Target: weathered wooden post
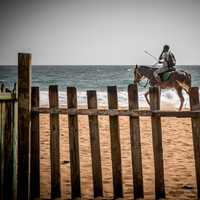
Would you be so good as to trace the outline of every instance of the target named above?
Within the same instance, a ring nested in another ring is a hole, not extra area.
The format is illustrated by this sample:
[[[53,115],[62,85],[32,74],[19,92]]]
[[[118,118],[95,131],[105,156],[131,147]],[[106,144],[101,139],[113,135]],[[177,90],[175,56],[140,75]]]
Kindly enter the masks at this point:
[[[59,113],[50,113],[50,148],[51,168],[51,198],[53,199],[62,197],[61,196],[61,192],[60,173],[60,140],[59,121]],[[49,86],[49,105],[51,109],[58,110],[58,104],[59,106],[58,99],[58,86],[56,85],[53,85]]]
[[[30,156],[29,158],[30,152],[30,139],[31,117],[31,70],[32,72],[31,63],[31,54],[18,53],[18,58],[18,172],[17,185],[18,183],[17,192],[17,199],[20,200],[29,200],[30,178]]]
[[[3,172],[4,168],[4,129],[3,127],[5,123],[4,117],[5,113],[5,105],[4,101],[0,101],[0,199],[3,199],[3,188],[4,174],[4,170]],[[4,88],[3,84],[1,85],[0,86],[0,94],[2,97],[2,92],[4,91],[3,88]]]
[[[12,118],[13,120],[12,100],[11,99],[6,101],[5,102],[5,114],[4,112],[5,119],[5,123],[3,128],[4,130],[4,135],[3,140],[4,146],[3,144],[4,150],[4,156],[3,183],[3,199],[13,199],[12,187],[13,185],[13,137],[12,133],[13,129]]]
[[[38,198],[40,197],[40,141],[39,130],[40,126],[39,117],[39,113],[31,113],[31,159],[30,178],[30,187],[31,199]],[[39,87],[32,87],[31,98],[31,107],[39,107]]]
[[[140,130],[139,117],[134,117],[130,116],[129,118],[130,126],[131,150],[132,156],[133,180],[134,190],[134,198],[136,199],[140,198],[144,198],[143,183],[142,164],[141,146],[140,137]],[[129,110],[139,109],[138,108],[138,91],[137,84],[132,84],[128,86],[128,94],[129,106]]]
[[[2,161],[3,157],[2,152],[3,147],[2,146],[2,127],[1,129],[2,125],[2,103],[0,100],[0,199],[2,199],[2,190],[3,192],[2,185],[2,168],[1,170],[2,166]],[[0,92],[1,94],[1,90]]]
[[[165,193],[164,176],[163,157],[162,138],[161,120],[160,117],[151,115],[153,116],[151,118],[152,129],[153,149],[154,154],[154,158],[155,178],[155,191],[156,199],[165,198]],[[160,110],[160,92],[158,87],[150,87],[150,107],[151,111],[158,110]]]
[[[17,133],[16,132],[16,108],[15,103],[16,105],[16,100],[14,92],[9,91],[3,86],[2,85],[0,92],[0,199],[10,199],[15,200],[16,198],[16,171],[17,159],[16,161],[17,156],[16,145],[15,146]]]
[[[99,135],[99,131],[98,116],[96,115],[90,115],[92,116],[88,116],[89,120],[90,136],[91,151],[92,161],[93,182],[94,190],[94,198],[95,198],[99,196],[103,197],[103,191],[102,176],[101,161],[100,148]],[[91,109],[97,109],[97,98],[96,91],[87,91],[88,108]]]
[[[13,200],[16,200],[17,198],[17,171],[18,149],[18,101],[16,99],[18,96],[18,91],[17,84],[15,83],[13,91],[13,95],[15,96],[15,100],[13,104],[13,113],[14,111],[13,118],[14,116],[13,123]]]
[[[119,120],[118,116],[109,116],[110,126],[111,146],[112,167],[113,176],[114,198],[123,198],[123,186],[122,175],[121,156],[120,136],[119,129]],[[117,86],[110,86],[107,88],[108,92],[108,103],[109,109],[118,109]]]
[[[193,117],[191,118],[192,126],[193,141],[194,151],[194,156],[195,162],[196,174],[197,192],[198,199],[200,199],[200,117]],[[197,87],[193,87],[191,88],[190,99],[190,106],[192,111],[195,111],[195,106],[197,106],[200,104],[199,95],[199,88]]]
[[[68,114],[68,120],[69,132],[69,136],[70,156],[70,160],[71,178],[72,196],[72,200],[73,199],[81,197],[81,193],[80,174],[80,166],[79,145],[78,118],[77,114]],[[77,92],[75,87],[67,87],[67,97],[68,109],[77,109]]]

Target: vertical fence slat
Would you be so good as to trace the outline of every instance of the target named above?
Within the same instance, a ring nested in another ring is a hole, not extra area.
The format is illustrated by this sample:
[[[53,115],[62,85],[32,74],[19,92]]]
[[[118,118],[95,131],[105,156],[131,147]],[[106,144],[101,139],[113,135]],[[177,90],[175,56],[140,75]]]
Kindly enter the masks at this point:
[[[72,196],[72,200],[73,199],[80,197],[81,197],[80,175],[80,169],[79,150],[79,144],[78,125],[78,116],[69,114],[68,116],[69,136],[70,156],[71,177]],[[68,108],[77,108],[77,92],[75,87],[67,87],[67,98]]]
[[[134,117],[130,116],[129,118],[130,126],[131,149],[132,157],[133,179],[134,191],[134,197],[135,199],[144,197],[143,184],[142,164],[141,146],[140,135],[140,130],[139,117]],[[129,109],[130,110],[138,109],[138,91],[137,84],[130,84],[128,88]]]
[[[192,126],[193,141],[194,151],[194,157],[195,161],[196,175],[197,193],[198,199],[200,199],[200,118],[198,117],[193,117],[191,118]],[[199,105],[200,101],[199,100],[199,88],[197,87],[193,87],[191,88],[190,99],[190,104],[191,110],[196,110],[194,109],[195,105]]]
[[[39,119],[39,113],[32,113],[31,116],[31,160],[30,179],[30,185],[31,195],[31,199],[38,198],[40,197],[40,141],[39,130],[40,126]],[[32,91],[31,96],[32,94],[31,101],[31,106],[34,107],[39,107],[39,87],[32,87]]]
[[[2,189],[3,183],[2,185],[3,178],[2,165],[3,163],[2,164],[3,158],[3,139],[2,134],[3,136],[2,131],[2,114],[3,112],[2,107],[2,103],[0,100],[0,199],[3,199],[3,187]],[[1,94],[1,89],[0,91],[0,96]]]
[[[30,128],[31,122],[30,124],[31,106],[31,55],[29,54],[23,54],[19,53],[18,56],[18,181],[17,179],[18,185],[18,189],[17,196],[18,200],[29,200],[30,179],[29,175],[30,171],[30,157],[29,159],[30,151]]]
[[[94,116],[88,116],[89,120],[90,136],[91,149],[92,161],[93,179],[94,194],[94,198],[99,196],[103,196],[103,191],[102,176],[101,161],[100,148],[99,135],[99,131],[98,116],[92,115]],[[88,107],[90,109],[97,109],[97,100],[96,91],[87,91]]]
[[[151,117],[152,131],[153,146],[154,158],[155,178],[155,191],[156,199],[163,198],[165,198],[165,193],[164,176],[163,157],[162,138],[161,120],[160,117],[155,117],[153,116]],[[150,87],[150,108],[152,111],[155,110],[159,110],[160,108],[160,95],[159,88],[155,87]]]
[[[8,101],[0,101],[0,164],[1,168],[0,173],[1,180],[0,187],[0,199],[11,199],[15,200],[16,198],[16,188],[15,190],[16,182],[16,173],[15,169],[16,165],[16,151],[14,154],[15,146],[13,146],[14,134],[14,106],[15,100],[10,100]],[[6,90],[6,89],[3,84],[0,87],[0,95],[1,97],[1,92],[5,92],[7,91],[9,95],[11,91]]]
[[[52,199],[61,197],[61,193],[60,174],[60,148],[59,142],[60,138],[59,127],[59,114],[57,113],[50,113],[50,149],[51,169],[51,197]],[[49,104],[50,108],[54,109],[58,109],[58,86],[54,85],[50,86],[49,87]]]
[[[3,189],[4,181],[4,144],[5,128],[5,103],[3,100],[1,103],[1,130],[0,147],[1,148],[0,151],[1,158],[0,167],[0,175],[1,173],[0,180],[0,199],[3,199],[4,197],[4,187]],[[0,89],[0,93],[3,92],[5,92],[5,89],[4,84],[2,84]]]
[[[4,198],[2,199],[13,199],[12,187],[13,181],[13,150],[12,126],[12,121],[11,123],[12,117],[12,112],[11,101],[7,101],[5,104],[5,123],[3,129],[4,127],[4,173],[3,190],[4,190],[3,193]]]
[[[18,151],[18,103],[15,99],[14,101],[13,104],[13,160],[14,164],[13,169],[13,200],[16,200],[17,198],[17,167]],[[17,87],[16,83],[14,86],[13,93],[17,98],[18,93],[17,89],[16,85]]]
[[[114,198],[122,198],[123,196],[123,189],[122,176],[121,157],[120,135],[119,130],[119,120],[118,116],[109,116],[110,124],[111,145],[112,167],[113,177],[114,194]],[[118,107],[117,89],[116,86],[110,86],[107,88],[108,92],[108,101],[109,109],[117,109]]]

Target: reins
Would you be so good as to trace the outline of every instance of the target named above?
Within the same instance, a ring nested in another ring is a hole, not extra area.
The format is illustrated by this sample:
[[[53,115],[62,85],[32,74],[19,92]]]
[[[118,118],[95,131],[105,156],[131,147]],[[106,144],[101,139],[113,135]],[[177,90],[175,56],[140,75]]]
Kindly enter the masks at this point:
[[[138,84],[142,87],[145,88],[146,88],[149,82],[148,78],[145,85],[142,85],[139,80]]]
[[[146,85],[142,85],[140,82],[141,80],[138,81],[138,83],[141,87],[146,88],[150,80],[149,81],[147,77],[147,80],[145,84]],[[135,72],[134,71],[134,73],[135,73]]]

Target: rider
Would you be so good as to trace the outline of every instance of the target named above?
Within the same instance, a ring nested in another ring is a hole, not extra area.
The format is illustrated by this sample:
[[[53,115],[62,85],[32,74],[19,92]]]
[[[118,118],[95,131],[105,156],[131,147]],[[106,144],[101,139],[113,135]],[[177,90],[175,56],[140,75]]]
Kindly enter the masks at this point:
[[[161,82],[159,74],[166,72],[175,68],[172,68],[175,66],[176,62],[175,58],[172,52],[170,50],[169,52],[170,46],[168,45],[164,45],[163,47],[163,51],[162,51],[160,56],[159,57],[158,63],[162,63],[162,67],[161,67],[154,71],[153,76],[154,74],[155,79],[159,82]]]

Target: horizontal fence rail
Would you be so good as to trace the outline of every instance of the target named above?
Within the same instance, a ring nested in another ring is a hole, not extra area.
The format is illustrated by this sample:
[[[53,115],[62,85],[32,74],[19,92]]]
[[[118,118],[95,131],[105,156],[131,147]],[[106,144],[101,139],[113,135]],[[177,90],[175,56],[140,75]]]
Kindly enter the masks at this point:
[[[32,107],[32,112],[34,113],[47,114],[52,113],[57,114],[61,114],[80,115],[100,115],[104,116],[108,115],[113,116],[119,115],[117,116],[126,116],[139,117],[137,116],[146,117],[156,116],[165,117],[172,117],[183,118],[196,117],[200,117],[200,110],[188,111],[171,111],[151,110],[137,110],[117,109],[88,109],[68,108],[56,108],[36,107]]]
[[[16,94],[11,93],[7,92],[1,92],[0,97],[0,101],[9,101],[16,100]]]

